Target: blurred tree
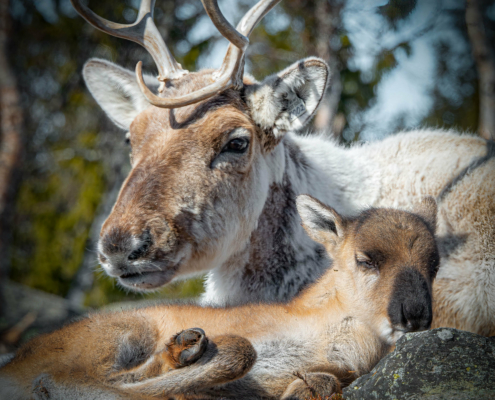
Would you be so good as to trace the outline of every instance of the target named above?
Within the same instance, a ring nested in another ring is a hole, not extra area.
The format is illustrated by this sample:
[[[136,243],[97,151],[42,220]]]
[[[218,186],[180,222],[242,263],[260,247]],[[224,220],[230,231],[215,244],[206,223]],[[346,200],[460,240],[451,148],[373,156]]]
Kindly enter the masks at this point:
[[[12,71],[9,58],[9,32],[11,25],[8,0],[0,0],[0,7],[0,252],[1,256],[0,261],[0,313],[3,302],[2,285],[8,275],[9,269],[9,246],[11,230],[12,202],[17,187],[16,174],[16,168],[20,159],[22,147],[22,110],[20,106],[20,99],[15,76]]]
[[[494,38],[490,40],[486,21],[488,18],[484,17],[489,6],[493,6],[493,1],[466,0],[466,23],[474,57],[477,67],[479,78],[479,93],[480,99],[479,132],[482,137],[495,140],[495,53],[493,48]]]

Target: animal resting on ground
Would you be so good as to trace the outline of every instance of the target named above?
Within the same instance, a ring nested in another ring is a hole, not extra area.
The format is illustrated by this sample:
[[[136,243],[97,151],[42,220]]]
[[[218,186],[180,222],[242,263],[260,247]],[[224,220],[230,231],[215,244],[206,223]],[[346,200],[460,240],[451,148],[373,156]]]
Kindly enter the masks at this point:
[[[287,304],[263,304],[221,308],[201,307],[194,305],[165,305],[107,314],[95,314],[49,334],[37,337],[20,349],[13,360],[0,371],[0,398],[5,399],[79,399],[168,398],[177,394],[181,398],[224,398],[307,399],[314,395],[329,396],[357,377],[368,372],[404,332],[429,329],[432,319],[432,283],[440,262],[434,236],[436,204],[432,197],[424,198],[416,214],[392,209],[368,209],[355,217],[347,218],[309,196],[301,195],[296,202],[304,227],[311,238],[323,245],[333,260],[332,267],[313,285]]]
[[[244,55],[249,35],[257,23],[279,0],[262,0],[243,17],[236,29],[226,21],[214,0],[202,0],[206,10],[221,33],[231,42],[220,70],[185,71],[175,62],[152,21],[153,1],[142,1],[136,24],[129,26],[112,23],[97,16],[76,0],[72,0],[77,11],[92,24],[108,33],[142,43],[153,56],[160,74],[157,80],[149,76],[142,77],[140,63],[137,68],[137,81],[132,73],[110,62],[93,59],[84,66],[84,76],[89,90],[116,125],[130,132],[132,170],[124,183],[114,208],[102,228],[99,246],[99,259],[105,271],[123,286],[135,290],[155,289],[175,279],[208,271],[203,304],[241,304],[260,301],[289,301],[306,285],[322,275],[328,264],[322,246],[309,238],[301,228],[295,205],[296,195],[307,193],[329,204],[339,212],[354,213],[367,206],[384,207],[410,207],[424,195],[432,195],[438,199],[438,243],[441,256],[439,273],[434,284],[434,327],[449,326],[490,336],[495,332],[495,145],[478,137],[437,130],[400,133],[380,142],[344,148],[320,135],[302,136],[293,133],[305,125],[314,113],[324,94],[329,74],[327,64],[316,58],[304,59],[260,82],[243,73]]]

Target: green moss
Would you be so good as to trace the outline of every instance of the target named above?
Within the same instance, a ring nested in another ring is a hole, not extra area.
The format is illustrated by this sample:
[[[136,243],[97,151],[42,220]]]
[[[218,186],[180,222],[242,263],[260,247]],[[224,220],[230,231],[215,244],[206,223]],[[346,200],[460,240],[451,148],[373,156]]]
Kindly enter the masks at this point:
[[[18,251],[13,253],[11,278],[26,285],[59,295],[65,296],[70,286],[70,282],[80,266],[84,256],[89,230],[102,195],[105,191],[103,168],[99,162],[89,161],[82,156],[77,154],[70,159],[59,162],[59,167],[52,174],[34,175],[22,182],[17,199],[17,211],[20,216],[20,223],[13,227],[14,243],[22,242],[23,246],[14,246],[14,249],[28,249],[22,252]],[[85,132],[79,136],[79,149],[91,150],[96,140],[96,133]]]

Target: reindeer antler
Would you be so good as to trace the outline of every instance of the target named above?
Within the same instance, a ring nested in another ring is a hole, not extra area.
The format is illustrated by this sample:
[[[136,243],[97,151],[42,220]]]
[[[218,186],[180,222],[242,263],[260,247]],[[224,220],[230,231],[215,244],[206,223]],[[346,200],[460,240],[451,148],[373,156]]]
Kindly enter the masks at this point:
[[[181,66],[174,58],[162,38],[156,26],[153,21],[153,12],[155,0],[142,0],[136,20],[133,24],[128,25],[111,22],[97,15],[78,0],[71,0],[72,4],[79,14],[88,22],[95,27],[108,34],[133,41],[143,46],[151,55],[155,62],[159,72],[158,80],[163,83],[158,91],[163,91],[162,85],[166,80],[179,78],[188,73],[188,70],[183,70]]]
[[[202,0],[205,10],[221,34],[231,42],[220,69],[213,74],[213,83],[201,89],[189,94],[174,98],[165,98],[157,96],[145,85],[142,75],[142,62],[138,62],[136,69],[136,75],[138,83],[143,94],[150,103],[158,107],[167,108],[174,108],[193,104],[213,96],[221,91],[231,88],[240,89],[243,84],[244,56],[249,43],[249,36],[256,25],[280,0],[261,0],[247,12],[235,28],[228,22],[219,9],[217,0]],[[152,9],[154,5],[154,0],[143,0],[135,23],[131,25],[116,24],[99,17],[76,0],[70,0],[77,11],[91,24],[97,28],[109,34],[134,41],[142,45],[151,53],[160,73],[159,79],[162,83],[168,79],[178,79],[187,73],[174,59],[160,35],[152,19]],[[163,84],[158,91],[162,92]]]
[[[248,37],[254,28],[258,23],[280,0],[262,0],[252,7],[241,20],[236,29],[227,21],[219,9],[217,0],[201,0],[208,15],[221,34],[231,42],[228,49],[221,67],[213,76],[215,82],[199,90],[189,94],[174,98],[164,98],[157,96],[151,92],[145,84],[142,76],[141,63],[137,63],[136,72],[139,85],[144,95],[150,103],[158,107],[167,108],[171,108],[184,106],[195,103],[208,98],[222,91],[232,87],[239,89],[243,85],[242,81],[244,65],[244,55],[249,43]]]

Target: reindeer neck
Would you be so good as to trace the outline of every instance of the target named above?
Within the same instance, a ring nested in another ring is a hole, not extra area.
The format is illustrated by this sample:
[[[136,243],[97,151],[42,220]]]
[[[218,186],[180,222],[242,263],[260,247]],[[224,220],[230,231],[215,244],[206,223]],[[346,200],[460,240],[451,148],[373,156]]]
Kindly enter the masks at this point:
[[[207,303],[224,304],[242,304],[248,302],[258,302],[289,301],[305,287],[320,277],[330,264],[329,260],[323,247],[309,238],[302,227],[295,203],[297,195],[305,193],[312,195],[333,206],[339,211],[347,208],[348,204],[344,191],[350,168],[346,168],[346,151],[332,142],[320,140],[325,143],[326,149],[306,143],[311,138],[300,138],[289,134],[277,147],[268,160],[273,176],[264,207],[257,224],[243,250],[231,256],[226,262],[210,271],[206,281],[206,292],[202,300]],[[329,177],[330,163],[338,168],[338,172]],[[317,149],[316,155],[309,153],[307,149]]]

